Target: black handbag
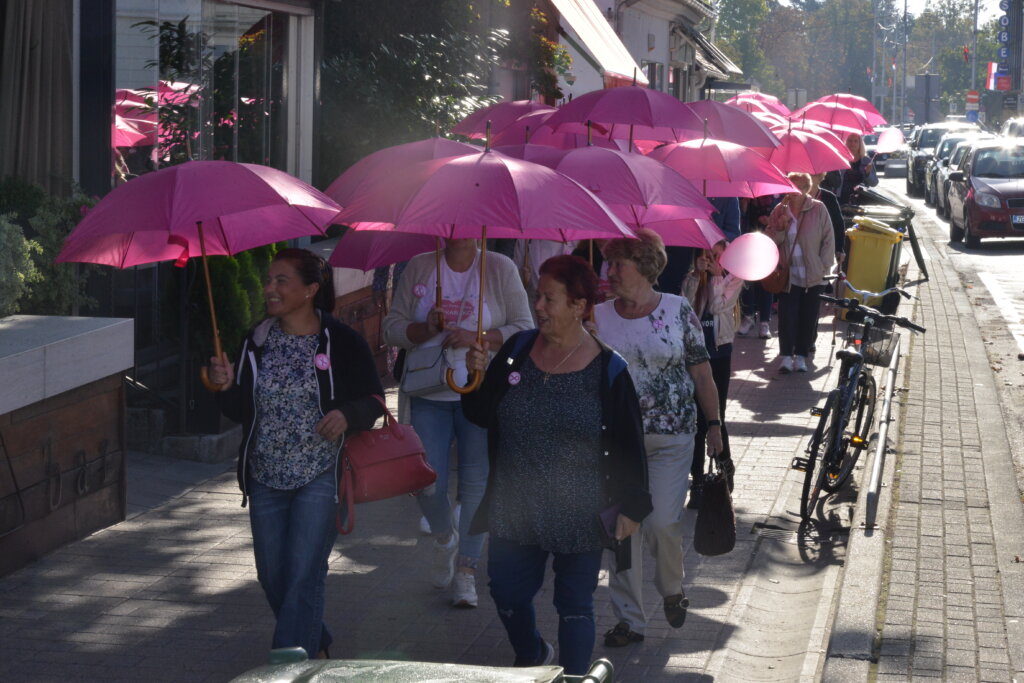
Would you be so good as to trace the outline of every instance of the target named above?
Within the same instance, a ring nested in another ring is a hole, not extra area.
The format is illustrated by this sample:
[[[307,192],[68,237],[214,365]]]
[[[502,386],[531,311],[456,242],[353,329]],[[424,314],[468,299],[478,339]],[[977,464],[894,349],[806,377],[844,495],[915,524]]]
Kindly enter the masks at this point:
[[[735,547],[736,535],[736,523],[727,476],[715,457],[710,457],[708,471],[704,478],[702,503],[698,511],[694,533],[694,549],[699,553],[706,556],[715,556],[729,553]]]

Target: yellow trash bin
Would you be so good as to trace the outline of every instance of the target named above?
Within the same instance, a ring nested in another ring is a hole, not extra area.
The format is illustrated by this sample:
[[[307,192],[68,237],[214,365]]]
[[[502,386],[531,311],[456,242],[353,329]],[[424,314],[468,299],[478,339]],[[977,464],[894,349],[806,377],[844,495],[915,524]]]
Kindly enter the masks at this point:
[[[867,218],[859,218],[853,228],[847,229],[846,234],[850,244],[846,271],[849,282],[860,290],[880,291],[896,284],[893,280],[899,265],[899,245],[903,238],[903,233],[879,221]],[[860,299],[847,289],[845,283],[838,296]],[[869,306],[876,307],[882,302],[881,297],[873,297],[864,302]]]

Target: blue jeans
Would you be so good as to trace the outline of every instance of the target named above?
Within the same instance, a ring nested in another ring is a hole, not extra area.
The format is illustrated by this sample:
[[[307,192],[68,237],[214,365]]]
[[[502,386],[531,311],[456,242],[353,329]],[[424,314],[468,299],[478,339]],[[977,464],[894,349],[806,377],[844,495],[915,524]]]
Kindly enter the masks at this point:
[[[503,623],[516,656],[515,666],[532,666],[543,662],[544,651],[540,634],[537,629],[533,599],[543,585],[545,569],[549,553],[535,545],[524,545],[493,536],[489,546],[488,567],[490,593]],[[593,594],[597,587],[602,555],[601,549],[589,552],[570,554],[553,553],[553,568],[555,576],[553,602],[559,615],[558,641],[559,649],[559,664],[569,675],[584,675],[589,667],[595,640],[596,625],[593,608]]]
[[[248,483],[253,544],[258,578],[276,618],[272,648],[303,647],[311,659],[330,645],[332,638],[323,621],[325,582],[328,569],[328,558],[337,536],[335,525],[336,470],[332,467],[307,484],[295,490],[279,490],[264,485],[250,478]]]
[[[749,282],[745,285],[741,295],[741,308],[743,315],[752,317],[756,314],[759,318],[759,322],[766,323],[770,323],[773,299],[773,295],[764,290],[762,286],[756,282]]]
[[[467,421],[463,414],[460,401],[438,401],[412,396],[410,404],[410,422],[425,446],[427,461],[437,474],[435,486],[418,495],[417,499],[434,535],[446,538],[453,530],[452,507],[448,497],[449,479],[449,456],[453,439],[457,443],[458,463],[457,496],[462,505],[459,526],[459,553],[461,566],[475,567],[481,554],[486,534],[470,535],[469,529],[484,494],[488,478],[487,430]]]

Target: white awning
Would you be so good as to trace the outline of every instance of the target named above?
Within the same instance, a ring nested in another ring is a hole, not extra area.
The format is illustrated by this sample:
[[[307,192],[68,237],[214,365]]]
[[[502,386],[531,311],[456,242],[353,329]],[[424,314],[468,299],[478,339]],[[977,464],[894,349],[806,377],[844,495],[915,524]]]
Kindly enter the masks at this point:
[[[593,0],[550,0],[560,14],[562,27],[574,33],[579,39],[578,44],[569,33],[563,34],[577,51],[586,56],[607,80],[632,83],[635,77],[636,84],[645,86],[649,84],[645,74],[625,47]]]

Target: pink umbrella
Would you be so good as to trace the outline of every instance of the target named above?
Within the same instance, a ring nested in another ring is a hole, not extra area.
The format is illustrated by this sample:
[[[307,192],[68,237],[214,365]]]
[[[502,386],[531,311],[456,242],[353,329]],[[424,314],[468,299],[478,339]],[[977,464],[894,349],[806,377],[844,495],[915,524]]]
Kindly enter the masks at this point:
[[[232,254],[278,241],[323,233],[341,207],[309,185],[281,171],[269,167],[225,161],[191,161],[137,177],[111,191],[86,216],[69,235],[56,261],[97,263],[121,268],[175,258],[182,264],[193,254],[202,254],[206,276],[215,352],[218,357],[222,352],[206,260],[207,255]],[[203,382],[211,390],[223,389],[208,382],[204,369]]]
[[[585,124],[568,125],[557,133],[542,125],[556,111],[540,111],[524,115],[492,137],[491,146],[496,147],[528,143],[548,146],[560,149],[570,149],[590,144],[613,149],[625,149],[626,143],[622,141],[609,140],[604,137],[608,130],[600,126],[593,126],[592,135],[588,137]]]
[[[327,261],[333,266],[357,269],[367,271],[376,268],[406,261],[419,254],[443,248],[445,242],[439,238],[426,235],[364,229],[347,231],[341,238]]]
[[[799,130],[791,130],[779,134],[781,145],[773,151],[768,160],[784,173],[801,172],[813,174],[848,168],[850,162],[827,142],[814,134]]]
[[[393,182],[379,182],[362,190],[339,216],[339,221],[360,229],[385,229],[454,238],[474,238],[501,237],[551,239],[559,241],[582,238],[632,236],[632,232],[596,197],[575,181],[547,167],[485,150],[478,154],[428,161],[396,170]],[[485,249],[481,254],[480,281],[480,310],[478,316],[477,341],[482,343],[484,313],[482,309],[486,262]],[[482,373],[475,373],[468,388],[457,387],[450,372],[447,380],[452,389],[464,393],[475,390],[482,379]]]
[[[381,180],[387,181],[404,167],[428,160],[480,153],[481,148],[475,145],[437,137],[385,148],[372,153],[358,161],[333,181],[325,191],[326,195],[342,206],[347,206],[355,195],[365,186]]]
[[[813,102],[793,113],[789,118],[795,122],[803,119],[820,122],[835,132],[869,133],[873,131],[873,126],[868,121],[862,112],[843,105],[827,102]]]
[[[810,121],[803,121],[795,122],[789,121],[786,124],[772,127],[773,131],[778,135],[791,130],[797,130],[813,134],[824,140],[832,146],[838,153],[849,161],[853,161],[853,156],[846,145],[844,139],[850,133],[847,133],[842,136],[816,122]]]
[[[557,109],[545,104],[528,100],[517,100],[515,101],[501,101],[477,110],[469,115],[458,124],[452,128],[451,132],[475,139],[485,139],[487,132],[487,125],[490,121],[492,135],[499,133],[522,116],[533,113],[544,112],[553,113]]]
[[[703,249],[710,249],[717,243],[726,239],[724,234],[714,221],[708,218],[682,218],[684,219],[649,220],[642,226],[656,232],[661,236],[665,245],[670,246],[682,246]]]
[[[699,187],[705,188],[705,195],[713,197],[752,197],[792,192],[794,188],[783,173],[757,152],[744,146],[722,140],[704,139],[671,144],[658,148],[649,154],[649,158],[655,159],[675,170]]]
[[[873,126],[886,125],[887,121],[877,109],[870,101],[863,97],[851,94],[837,93],[816,99],[817,102],[826,102],[844,105],[857,110],[863,113],[865,117]]]
[[[150,136],[140,130],[128,120],[115,113],[112,129],[112,147],[133,147],[140,143],[148,140]]]
[[[543,124],[558,133],[565,125],[591,122],[609,128],[608,139],[623,138],[630,140],[652,140],[675,141],[683,130],[703,132],[703,122],[689,107],[670,95],[641,86],[626,86],[616,88],[593,91],[576,98],[562,107]]]
[[[779,141],[766,124],[757,117],[739,108],[719,103],[712,99],[687,103],[693,111],[705,121],[705,132],[703,136],[697,135],[681,136],[685,139],[696,139],[702,137],[728,141],[754,149],[766,154],[779,145]]]
[[[725,104],[731,104],[742,105],[748,102],[753,102],[763,106],[770,111],[777,113],[783,116],[787,116],[791,113],[787,106],[780,101],[777,97],[762,92],[748,91],[735,96],[726,100]]]

